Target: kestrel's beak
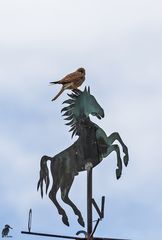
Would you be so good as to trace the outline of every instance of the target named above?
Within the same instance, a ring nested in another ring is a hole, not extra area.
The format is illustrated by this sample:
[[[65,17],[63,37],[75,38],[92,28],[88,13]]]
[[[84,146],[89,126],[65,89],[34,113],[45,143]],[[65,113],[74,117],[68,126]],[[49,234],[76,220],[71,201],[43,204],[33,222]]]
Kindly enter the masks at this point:
[[[49,82],[48,86],[52,86],[54,83],[55,82]]]

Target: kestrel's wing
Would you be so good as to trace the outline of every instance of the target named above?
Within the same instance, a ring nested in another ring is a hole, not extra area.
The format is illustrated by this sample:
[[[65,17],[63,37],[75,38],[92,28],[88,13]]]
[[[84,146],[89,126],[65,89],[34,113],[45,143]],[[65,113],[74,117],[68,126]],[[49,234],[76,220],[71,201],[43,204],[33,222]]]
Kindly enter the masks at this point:
[[[67,75],[61,80],[60,79],[60,83],[64,84],[65,83],[69,83],[74,81],[81,80],[79,79],[83,77],[83,74],[81,72],[77,71],[72,73],[71,73]]]

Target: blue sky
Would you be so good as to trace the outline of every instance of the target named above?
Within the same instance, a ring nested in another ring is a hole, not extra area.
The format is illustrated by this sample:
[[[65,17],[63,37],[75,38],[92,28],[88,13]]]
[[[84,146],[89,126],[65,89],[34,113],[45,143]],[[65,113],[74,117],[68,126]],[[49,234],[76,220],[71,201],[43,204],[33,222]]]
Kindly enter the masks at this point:
[[[0,206],[0,229],[7,223],[13,227],[12,233],[13,239],[37,239],[37,237],[21,235],[20,232],[27,229],[28,212],[31,207],[33,211],[32,231],[74,235],[77,231],[82,229],[77,223],[76,218],[71,209],[62,203],[69,217],[71,227],[69,228],[63,225],[56,209],[47,196],[41,201],[40,194],[35,190],[39,175],[39,162],[42,155],[46,154],[52,156],[71,145],[73,141],[61,116],[62,103],[67,97],[65,92],[55,103],[50,101],[59,89],[59,86],[48,87],[50,81],[59,79],[66,74],[73,71],[79,67],[84,67],[87,71],[85,85],[91,86],[91,91],[105,111],[105,118],[101,120],[93,119],[108,135],[114,131],[118,131],[129,149],[130,161],[128,167],[123,169],[123,176],[118,182],[115,178],[116,155],[113,153],[94,169],[94,197],[99,204],[102,195],[106,195],[105,218],[100,224],[96,232],[98,236],[125,238],[137,240],[162,239],[162,194],[161,181],[162,159],[161,149],[162,127],[162,114],[161,110],[162,96],[162,70],[161,66],[162,58],[162,33],[161,29],[162,21],[161,9],[162,5],[161,1],[139,0],[134,1],[104,0],[75,1],[71,0],[31,0],[1,0],[0,5],[0,121],[0,154],[1,158],[0,165],[1,172],[0,179],[0,189],[1,193]],[[71,197],[86,217],[86,173],[81,173],[76,178],[71,190]],[[94,219],[98,217],[94,213]]]

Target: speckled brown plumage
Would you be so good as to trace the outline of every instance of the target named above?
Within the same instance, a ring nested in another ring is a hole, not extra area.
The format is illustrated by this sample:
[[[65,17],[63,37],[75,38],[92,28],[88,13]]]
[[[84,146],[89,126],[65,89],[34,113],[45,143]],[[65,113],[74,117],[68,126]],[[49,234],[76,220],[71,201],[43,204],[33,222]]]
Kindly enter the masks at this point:
[[[62,93],[63,91],[67,89],[72,89],[70,90],[76,89],[81,86],[82,82],[83,83],[85,79],[85,70],[84,68],[80,68],[76,70],[76,71],[69,74],[65,76],[65,77],[58,81],[50,82],[50,84],[62,84],[62,87],[58,94],[52,99],[52,101],[56,100]]]

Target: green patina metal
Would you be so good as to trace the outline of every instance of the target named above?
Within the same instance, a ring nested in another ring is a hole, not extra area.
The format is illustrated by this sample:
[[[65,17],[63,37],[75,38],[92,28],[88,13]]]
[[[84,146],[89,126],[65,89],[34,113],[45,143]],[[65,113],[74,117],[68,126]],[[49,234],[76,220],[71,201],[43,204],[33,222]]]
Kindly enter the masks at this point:
[[[77,90],[73,90],[72,94],[67,94],[70,98],[63,103],[68,105],[62,109],[63,116],[67,122],[66,125],[70,126],[70,132],[72,132],[72,137],[76,135],[78,138],[71,146],[59,153],[53,157],[47,156],[46,155],[41,158],[40,165],[40,176],[37,187],[41,191],[41,195],[43,198],[43,182],[45,182],[46,188],[46,193],[47,193],[50,181],[49,176],[49,172],[47,162],[49,159],[51,162],[50,168],[53,180],[52,188],[49,193],[49,197],[58,209],[58,213],[62,215],[62,219],[63,223],[69,226],[69,222],[65,210],[61,207],[56,198],[56,194],[59,189],[61,190],[61,197],[63,201],[67,204],[71,206],[74,212],[78,217],[78,221],[81,226],[84,226],[84,221],[81,212],[71,200],[68,195],[73,182],[75,177],[79,172],[84,171],[88,169],[88,167],[93,168],[101,162],[103,158],[107,157],[111,152],[115,151],[117,155],[117,162],[116,175],[117,179],[121,178],[123,161],[125,166],[127,166],[129,157],[128,156],[128,151],[127,147],[122,140],[119,133],[115,132],[108,136],[106,134],[103,129],[98,126],[98,125],[91,121],[90,116],[91,115],[96,117],[101,120],[104,116],[104,111],[95,98],[90,92],[90,87],[84,89],[84,91]],[[118,144],[113,144],[116,139],[121,144],[124,155],[122,160],[120,153],[120,149]]]

